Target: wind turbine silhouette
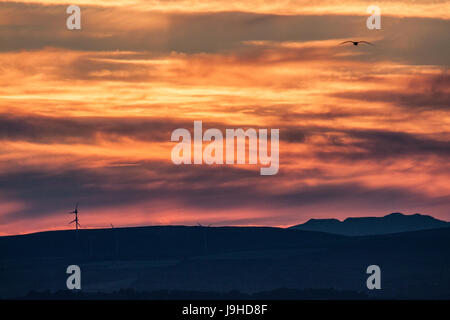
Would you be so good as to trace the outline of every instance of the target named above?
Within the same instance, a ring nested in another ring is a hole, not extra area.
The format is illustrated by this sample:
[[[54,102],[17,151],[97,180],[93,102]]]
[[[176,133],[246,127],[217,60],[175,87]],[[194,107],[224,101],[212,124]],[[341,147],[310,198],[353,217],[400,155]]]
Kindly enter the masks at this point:
[[[207,231],[212,224],[210,224],[206,226],[204,226],[198,222],[197,223],[198,227],[203,228],[204,245],[204,254],[206,255],[208,251],[207,235]]]
[[[112,251],[113,256],[115,256],[117,253],[117,242],[116,233],[114,227],[115,226],[111,223],[110,223],[112,235],[113,250]]]
[[[81,226],[78,221],[78,201],[76,204],[75,210],[71,212],[68,213],[75,214],[75,219],[68,224],[70,224],[75,222],[76,228],[77,231],[79,226],[81,227]]]

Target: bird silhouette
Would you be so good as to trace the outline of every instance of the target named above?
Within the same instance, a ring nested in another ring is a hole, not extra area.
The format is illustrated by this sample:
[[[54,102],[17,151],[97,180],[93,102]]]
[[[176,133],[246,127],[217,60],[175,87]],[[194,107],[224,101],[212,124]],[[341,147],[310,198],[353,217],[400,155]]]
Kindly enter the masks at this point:
[[[350,41],[345,41],[339,44],[341,45],[347,43],[351,43],[355,46],[358,46],[359,43],[366,44],[374,46],[375,45],[371,43],[366,41],[354,41],[348,40]]]

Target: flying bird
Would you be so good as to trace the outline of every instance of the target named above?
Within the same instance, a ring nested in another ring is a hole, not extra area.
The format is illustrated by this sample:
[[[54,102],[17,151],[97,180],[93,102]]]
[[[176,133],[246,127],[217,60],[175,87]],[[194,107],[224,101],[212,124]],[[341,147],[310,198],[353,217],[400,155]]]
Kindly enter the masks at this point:
[[[374,46],[375,45],[371,43],[366,41],[352,41],[348,40],[350,41],[345,41],[339,44],[341,45],[347,43],[351,43],[355,46],[358,46],[359,43],[366,44]]]

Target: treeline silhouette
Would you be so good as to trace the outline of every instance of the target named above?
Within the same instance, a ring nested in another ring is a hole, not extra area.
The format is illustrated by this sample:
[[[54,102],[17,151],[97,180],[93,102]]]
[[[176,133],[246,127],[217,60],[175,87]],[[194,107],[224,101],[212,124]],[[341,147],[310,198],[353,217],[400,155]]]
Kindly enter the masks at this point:
[[[131,289],[122,289],[111,293],[62,290],[53,292],[49,290],[43,291],[31,291],[25,296],[18,299],[29,300],[292,300],[309,299],[313,300],[326,299],[339,299],[360,300],[369,298],[367,294],[349,290],[337,290],[332,288],[326,289],[307,289],[301,290],[295,289],[281,288],[273,290],[260,292],[249,294],[235,290],[227,292],[194,291],[180,290],[161,290],[148,292]]]

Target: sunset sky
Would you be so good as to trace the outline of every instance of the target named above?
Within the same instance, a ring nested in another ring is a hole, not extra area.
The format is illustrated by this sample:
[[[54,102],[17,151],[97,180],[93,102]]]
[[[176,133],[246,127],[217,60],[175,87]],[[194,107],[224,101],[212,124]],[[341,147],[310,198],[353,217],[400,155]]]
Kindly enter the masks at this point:
[[[371,1],[305,0],[196,0],[123,0],[109,1],[87,0],[66,2],[57,0],[25,1],[0,1],[0,235],[72,228],[70,214],[76,202],[80,203],[80,222],[83,228],[176,224],[289,226],[314,218],[344,218],[354,216],[380,216],[393,212],[429,214],[450,221],[450,1]],[[258,165],[173,165],[170,156],[174,142],[169,141],[172,131],[178,128],[193,129],[193,120],[203,120],[203,128],[280,128],[280,167],[277,176],[260,176]],[[66,9],[71,3],[81,7],[81,30],[66,30]],[[368,30],[366,8],[374,3],[381,8],[381,30]],[[338,45],[349,39],[371,41],[375,46]]]

